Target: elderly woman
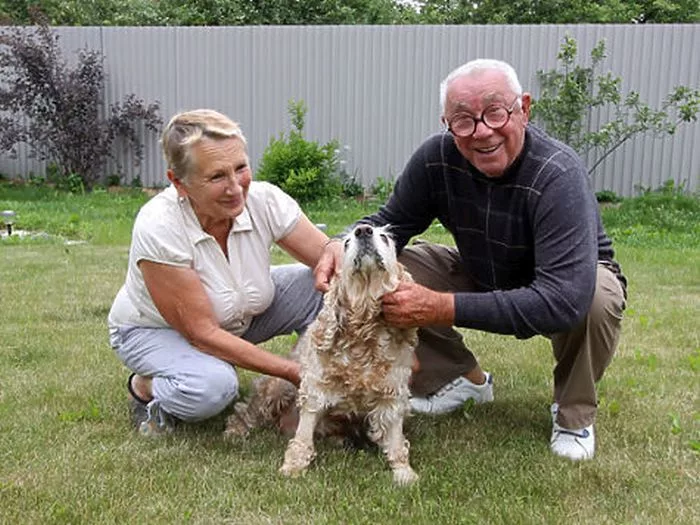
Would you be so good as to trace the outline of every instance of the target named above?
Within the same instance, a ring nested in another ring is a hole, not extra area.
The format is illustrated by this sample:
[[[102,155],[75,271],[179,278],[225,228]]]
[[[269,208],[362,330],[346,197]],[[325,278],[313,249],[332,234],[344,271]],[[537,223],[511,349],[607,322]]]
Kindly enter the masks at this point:
[[[329,238],[312,224],[293,199],[269,183],[253,181],[245,140],[238,125],[223,115],[211,110],[194,110],[173,116],[161,138],[170,186],[143,206],[134,223],[126,280],[115,299],[108,318],[111,345],[132,373],[128,381],[134,425],[146,436],[171,430],[174,418],[190,422],[206,419],[222,411],[238,394],[237,366],[299,383],[299,365],[255,345],[274,336],[304,330],[316,316],[323,298],[315,289],[311,268],[316,264]],[[270,267],[269,250],[274,242],[303,264]]]

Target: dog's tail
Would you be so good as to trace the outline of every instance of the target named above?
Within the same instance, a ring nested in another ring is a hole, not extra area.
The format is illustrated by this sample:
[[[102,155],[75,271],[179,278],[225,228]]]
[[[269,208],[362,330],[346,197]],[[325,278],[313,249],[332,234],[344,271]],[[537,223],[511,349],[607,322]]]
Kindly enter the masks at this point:
[[[267,376],[262,376],[253,381],[252,394],[246,402],[239,402],[235,404],[233,413],[228,417],[224,434],[224,438],[244,437],[248,435],[251,430],[272,425],[278,425],[282,417],[294,407],[295,403],[297,390],[292,383],[279,378]]]

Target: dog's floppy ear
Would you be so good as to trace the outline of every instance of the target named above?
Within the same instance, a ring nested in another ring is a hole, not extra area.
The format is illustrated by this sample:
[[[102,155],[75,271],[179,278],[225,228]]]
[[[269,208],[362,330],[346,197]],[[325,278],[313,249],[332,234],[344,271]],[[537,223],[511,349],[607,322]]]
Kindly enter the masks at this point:
[[[314,329],[311,335],[314,346],[319,352],[330,351],[333,347],[339,332],[339,327],[344,326],[347,309],[346,305],[347,299],[340,283],[340,276],[335,276],[331,281],[329,290],[325,295],[323,300],[324,304],[314,324]]]
[[[349,306],[348,290],[343,286],[342,275],[336,275],[331,282],[329,290],[324,298],[326,305],[331,307],[330,309],[334,317],[337,326],[344,326],[347,310]]]

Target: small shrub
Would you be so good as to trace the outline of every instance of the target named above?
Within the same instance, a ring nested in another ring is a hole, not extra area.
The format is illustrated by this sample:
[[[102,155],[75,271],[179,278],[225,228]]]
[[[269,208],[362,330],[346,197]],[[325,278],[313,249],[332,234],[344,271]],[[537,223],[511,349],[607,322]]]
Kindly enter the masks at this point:
[[[386,179],[380,176],[375,182],[371,188],[370,191],[373,198],[381,202],[385,202],[391,194],[393,190],[394,184],[394,179]]]
[[[59,184],[62,175],[60,167],[54,162],[50,162],[46,167],[45,171],[45,175],[46,181],[50,183],[55,185]],[[32,178],[33,174],[30,174],[29,177]]]
[[[291,195],[300,202],[310,202],[318,199],[317,188],[323,185],[321,178],[321,172],[319,168],[315,167],[308,168],[304,167],[290,172],[284,183],[283,188],[287,193]]]
[[[67,176],[63,177],[57,185],[57,189],[67,191],[71,193],[81,193],[81,194],[85,192],[85,187],[84,182],[81,176],[75,173],[69,173]]]
[[[365,192],[364,186],[358,181],[357,174],[350,174],[344,170],[340,172],[340,180],[343,197],[354,198],[360,198],[364,196]]]
[[[612,191],[608,190],[604,190],[596,193],[596,198],[599,203],[610,203],[614,204],[622,201],[622,198],[616,194]]]
[[[27,184],[31,186],[42,187],[46,184],[46,180],[45,177],[34,175],[33,173],[29,173],[27,181]]]
[[[46,181],[53,185],[56,189],[73,193],[84,193],[86,188],[83,180],[81,176],[75,173],[64,174],[58,164],[54,163],[49,163],[46,168]],[[30,181],[32,177],[30,174]]]
[[[337,141],[333,140],[324,145],[316,141],[305,140],[303,131],[307,109],[303,101],[290,101],[288,109],[293,128],[287,136],[281,134],[279,138],[272,138],[262,157],[257,176],[258,180],[264,180],[276,185],[298,201],[304,203],[322,199],[333,198],[341,193],[342,187],[338,173]]]

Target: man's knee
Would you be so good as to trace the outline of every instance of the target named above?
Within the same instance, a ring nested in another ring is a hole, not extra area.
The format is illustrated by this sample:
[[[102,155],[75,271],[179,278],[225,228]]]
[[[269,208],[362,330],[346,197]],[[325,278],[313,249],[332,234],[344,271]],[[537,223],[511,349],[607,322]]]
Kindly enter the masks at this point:
[[[589,322],[595,326],[601,325],[619,326],[621,322],[625,305],[624,294],[620,283],[616,276],[609,270],[604,267],[598,267],[597,275],[596,288],[591,307],[588,314]]]
[[[593,369],[596,380],[600,378],[612,359],[618,345],[620,334],[625,301],[621,285],[615,275],[606,268],[598,267],[596,290],[587,321],[588,325],[588,345],[590,349]]]

